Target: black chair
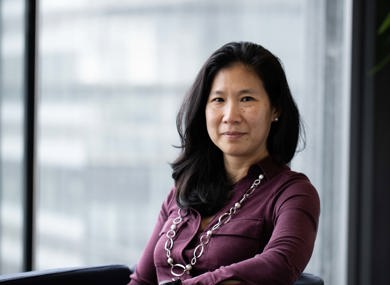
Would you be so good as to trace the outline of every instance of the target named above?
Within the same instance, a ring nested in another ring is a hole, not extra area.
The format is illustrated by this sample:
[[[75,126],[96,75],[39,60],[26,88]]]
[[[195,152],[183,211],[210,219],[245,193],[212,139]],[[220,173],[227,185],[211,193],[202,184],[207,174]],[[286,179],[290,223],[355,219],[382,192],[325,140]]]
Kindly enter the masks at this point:
[[[295,285],[324,285],[324,281],[319,277],[309,273],[302,273],[300,277],[294,284]]]
[[[130,280],[129,276],[132,272],[128,266],[124,265],[104,265],[102,266],[94,266],[78,267],[43,270],[25,272],[5,275],[0,275],[0,285],[80,285],[126,285]],[[308,273],[303,273],[300,278],[293,285],[324,285],[323,279]]]
[[[94,266],[80,267],[64,268],[45,270],[32,271],[12,274],[0,275],[0,284],[3,285],[104,285],[126,285],[130,280],[131,269],[124,265],[104,265],[102,266]]]

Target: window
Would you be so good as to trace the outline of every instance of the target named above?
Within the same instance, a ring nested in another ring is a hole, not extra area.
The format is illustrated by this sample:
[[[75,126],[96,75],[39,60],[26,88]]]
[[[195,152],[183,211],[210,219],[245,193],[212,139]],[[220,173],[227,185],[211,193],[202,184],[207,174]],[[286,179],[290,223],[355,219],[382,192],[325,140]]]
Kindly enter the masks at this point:
[[[351,0],[291,1],[287,0],[201,1],[188,0],[182,1],[153,0],[145,1],[59,1],[41,0],[39,4],[37,138],[37,195],[36,268],[42,268],[114,262],[132,264],[137,261],[155,222],[160,205],[173,184],[169,164],[178,152],[172,145],[179,143],[175,125],[175,116],[182,98],[205,59],[217,48],[229,41],[250,40],[261,44],[279,56],[284,64],[290,85],[302,113],[307,132],[307,148],[293,160],[292,167],[307,174],[318,189],[322,202],[322,213],[318,239],[312,260],[307,270],[320,275],[330,284],[344,284],[346,268],[346,226],[349,96],[349,30]],[[15,36],[6,25],[1,33],[2,47],[8,39]],[[2,138],[11,124],[2,110]],[[2,48],[2,66],[13,58],[15,51],[8,53]],[[4,145],[2,149],[2,173],[11,169],[4,156]],[[16,14],[5,17],[3,12],[2,21],[22,22]],[[11,204],[2,193],[2,214]],[[1,102],[4,107],[7,92],[2,91]],[[17,185],[10,185],[8,189],[19,189]],[[5,242],[5,235],[1,234],[0,241]]]
[[[0,252],[0,272],[12,272],[22,270],[23,242],[22,228],[23,224],[23,186],[24,182],[23,169],[24,153],[23,155],[24,127],[24,70],[24,2],[17,0],[0,1]]]

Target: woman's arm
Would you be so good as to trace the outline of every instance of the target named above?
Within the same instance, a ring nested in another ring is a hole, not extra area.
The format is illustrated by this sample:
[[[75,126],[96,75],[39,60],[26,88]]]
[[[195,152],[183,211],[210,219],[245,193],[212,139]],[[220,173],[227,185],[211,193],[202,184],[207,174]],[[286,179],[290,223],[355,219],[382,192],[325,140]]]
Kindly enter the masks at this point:
[[[240,284],[260,284],[264,285],[291,284],[297,279],[307,264],[311,256],[314,245],[317,229],[320,205],[318,195],[315,189],[308,183],[297,183],[291,185],[272,202],[273,206],[272,220],[274,227],[271,237],[269,241],[262,252],[249,259],[227,266],[221,267],[216,270],[183,281],[183,285]]]

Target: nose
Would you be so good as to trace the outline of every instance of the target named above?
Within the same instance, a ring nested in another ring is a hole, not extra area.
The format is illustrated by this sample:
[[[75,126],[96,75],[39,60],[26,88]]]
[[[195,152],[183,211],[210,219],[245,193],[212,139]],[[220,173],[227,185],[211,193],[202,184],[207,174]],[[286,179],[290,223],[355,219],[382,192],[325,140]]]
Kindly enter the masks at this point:
[[[231,124],[238,123],[241,121],[241,112],[238,103],[237,103],[233,101],[228,101],[225,106],[224,111],[223,123],[229,123]]]

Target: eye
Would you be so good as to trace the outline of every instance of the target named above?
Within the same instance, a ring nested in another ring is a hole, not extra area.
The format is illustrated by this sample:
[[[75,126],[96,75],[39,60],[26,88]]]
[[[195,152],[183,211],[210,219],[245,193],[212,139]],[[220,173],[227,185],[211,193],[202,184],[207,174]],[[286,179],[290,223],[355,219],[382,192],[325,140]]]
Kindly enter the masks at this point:
[[[224,99],[221,97],[214,97],[213,99],[212,97],[210,101],[213,102],[218,102],[216,103],[224,102]]]
[[[241,100],[243,102],[247,102],[255,100],[253,97],[249,96],[244,96],[246,97],[242,97]]]

